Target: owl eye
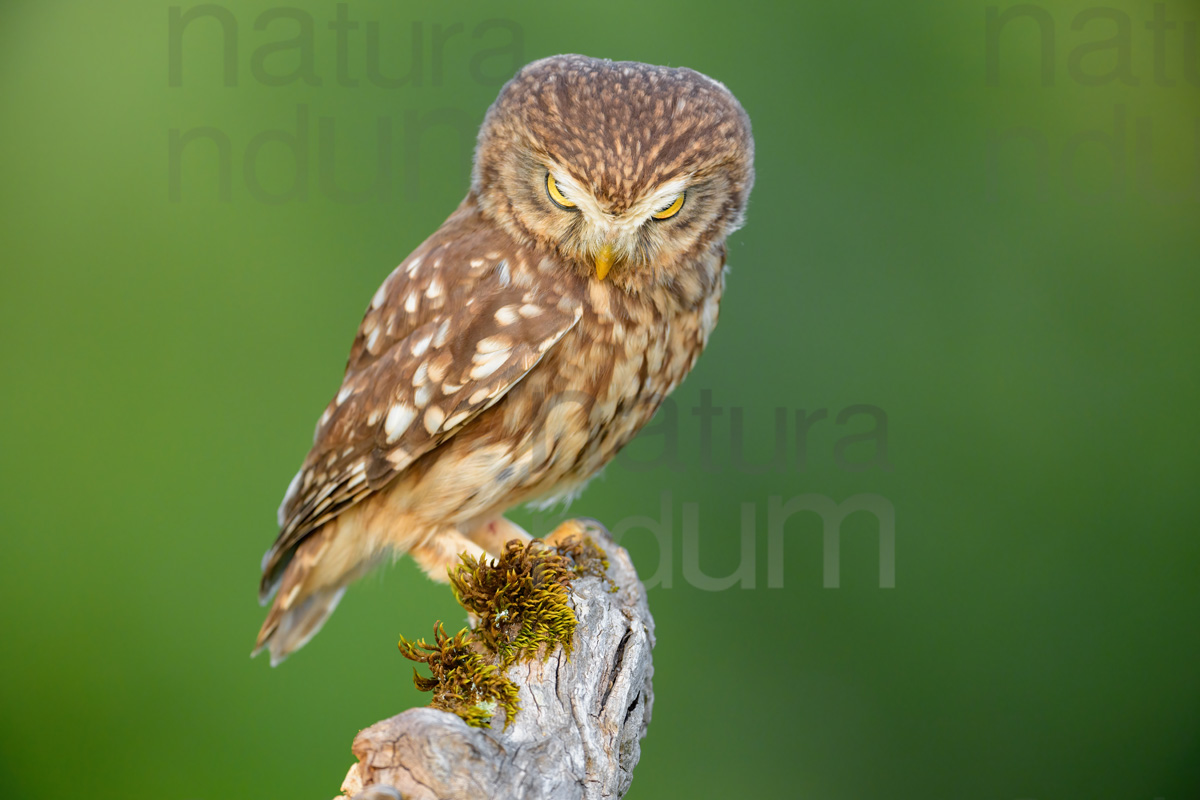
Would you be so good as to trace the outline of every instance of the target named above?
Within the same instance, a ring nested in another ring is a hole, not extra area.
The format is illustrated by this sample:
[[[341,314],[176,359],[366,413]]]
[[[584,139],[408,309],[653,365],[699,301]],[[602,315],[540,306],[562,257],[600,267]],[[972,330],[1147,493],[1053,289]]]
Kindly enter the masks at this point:
[[[670,204],[652,214],[652,217],[657,220],[665,220],[674,216],[680,211],[684,204],[686,193],[679,193]]]
[[[551,174],[547,171],[546,178],[546,189],[549,197],[558,207],[566,209],[574,209],[576,204],[565,197],[558,188],[557,184]]]

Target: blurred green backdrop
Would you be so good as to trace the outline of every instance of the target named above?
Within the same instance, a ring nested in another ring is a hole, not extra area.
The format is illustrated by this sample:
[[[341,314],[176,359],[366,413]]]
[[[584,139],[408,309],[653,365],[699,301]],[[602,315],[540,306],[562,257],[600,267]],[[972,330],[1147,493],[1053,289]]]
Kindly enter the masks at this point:
[[[16,798],[329,798],[337,792],[357,729],[423,700],[394,642],[463,618],[448,593],[404,562],[355,586],[319,638],[277,670],[247,658],[262,612],[255,601],[259,557],[274,537],[274,509],[338,380],[360,315],[380,280],[450,212],[467,189],[471,136],[502,81],[524,62],[561,51],[694,67],[727,83],[755,123],[759,177],[746,227],[731,239],[729,288],[711,348],[675,397],[678,462],[667,463],[665,428],[639,441],[570,510],[619,527],[651,590],[658,627],[654,716],[630,797],[997,798],[1150,800],[1200,797],[1200,542],[1198,523],[1200,108],[1195,3],[1167,2],[1158,31],[1152,2],[1037,4],[988,33],[988,3],[731,4],[350,3],[339,35],[335,3],[210,5],[173,44],[169,3],[8,1],[0,6],[0,181],[2,376],[0,795]],[[879,494],[895,511],[896,588],[879,588],[877,522],[861,512],[844,524],[840,588],[824,588],[819,518],[799,513],[787,525],[783,587],[768,587],[767,518],[771,500]],[[719,578],[738,569],[743,504],[753,508],[754,584],[707,592],[685,574],[684,504],[695,504],[701,570]],[[838,451],[837,442],[877,427],[868,415],[832,422],[841,410],[865,403],[886,414],[887,429]],[[704,461],[698,404],[705,390],[724,413],[712,419],[712,459]],[[750,472],[775,452],[775,409],[784,408],[786,465]],[[798,446],[794,411],[829,410]],[[309,54],[276,44],[313,41],[309,71],[288,83]],[[521,510],[514,518],[543,530],[558,518]],[[367,72],[374,51],[381,74],[408,81],[392,87]],[[298,153],[270,130],[306,141]],[[634,517],[657,519],[662,540]]]

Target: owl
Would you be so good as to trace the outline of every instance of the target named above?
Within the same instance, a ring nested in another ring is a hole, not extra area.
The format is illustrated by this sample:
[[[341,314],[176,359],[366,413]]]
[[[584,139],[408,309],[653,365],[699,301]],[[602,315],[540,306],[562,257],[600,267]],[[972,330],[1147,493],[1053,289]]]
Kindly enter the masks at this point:
[[[348,585],[383,561],[408,553],[429,576],[444,581],[461,554],[497,555],[508,540],[530,537],[502,514],[516,504],[572,497],[632,438],[691,369],[716,325],[724,282],[725,238],[741,225],[754,178],[752,126],[742,106],[721,83],[691,70],[565,55],[529,63],[508,82],[487,112],[478,137],[468,195],[447,220],[386,278],[372,298],[353,343],[341,387],[318,420],[312,448],[278,508],[279,537],[263,557],[260,600],[272,604],[258,636],[256,652],[269,648],[273,666],[310,640],[335,608]]]

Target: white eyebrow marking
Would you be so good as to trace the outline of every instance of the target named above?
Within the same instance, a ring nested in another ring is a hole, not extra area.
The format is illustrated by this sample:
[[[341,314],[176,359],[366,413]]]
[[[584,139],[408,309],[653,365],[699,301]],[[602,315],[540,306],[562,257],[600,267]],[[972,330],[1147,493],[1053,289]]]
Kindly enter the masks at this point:
[[[652,215],[671,203],[677,195],[687,190],[694,178],[694,174],[683,175],[658,186],[651,192],[640,197],[622,214],[614,215],[607,212],[590,192],[582,187],[567,175],[552,167],[550,171],[561,192],[575,203],[580,213],[584,216],[593,235],[611,239],[625,239],[632,236],[649,220]]]
[[[679,194],[685,192],[690,185],[692,176],[688,175],[673,180],[661,185],[652,193],[645,196],[631,207],[627,215],[636,215],[639,220],[639,224],[651,215],[670,205]]]

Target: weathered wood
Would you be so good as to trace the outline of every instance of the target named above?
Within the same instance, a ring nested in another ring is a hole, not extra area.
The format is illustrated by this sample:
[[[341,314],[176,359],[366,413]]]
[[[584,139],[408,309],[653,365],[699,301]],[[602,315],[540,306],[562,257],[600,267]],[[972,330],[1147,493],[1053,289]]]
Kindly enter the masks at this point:
[[[584,576],[571,583],[571,599],[578,621],[570,657],[559,647],[545,659],[513,664],[506,673],[519,687],[520,711],[505,730],[503,712],[497,714],[490,729],[471,728],[454,714],[430,708],[411,709],[359,732],[352,749],[360,761],[351,768],[342,787],[343,795],[362,800],[475,800],[483,797],[498,800],[593,800],[623,797],[630,785],[651,714],[653,625],[644,591],[627,553],[600,528],[591,537],[609,556],[608,580]]]

